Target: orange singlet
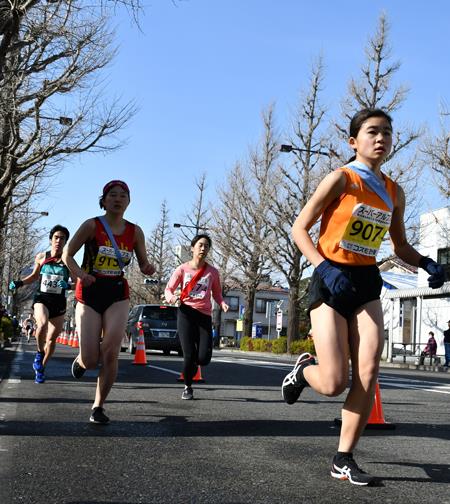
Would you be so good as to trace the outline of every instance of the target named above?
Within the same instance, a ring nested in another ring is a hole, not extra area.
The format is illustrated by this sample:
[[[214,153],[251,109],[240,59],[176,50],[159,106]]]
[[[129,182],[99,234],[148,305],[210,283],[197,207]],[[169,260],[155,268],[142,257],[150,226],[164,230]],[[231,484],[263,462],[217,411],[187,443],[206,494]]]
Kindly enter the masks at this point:
[[[359,266],[376,264],[376,255],[381,245],[382,240],[390,226],[392,213],[386,204],[378,195],[367,188],[359,175],[348,167],[343,167],[338,169],[346,174],[346,186],[342,195],[326,208],[322,216],[318,246],[318,251],[326,258],[336,263]],[[395,207],[396,195],[396,183],[383,174],[387,191]]]

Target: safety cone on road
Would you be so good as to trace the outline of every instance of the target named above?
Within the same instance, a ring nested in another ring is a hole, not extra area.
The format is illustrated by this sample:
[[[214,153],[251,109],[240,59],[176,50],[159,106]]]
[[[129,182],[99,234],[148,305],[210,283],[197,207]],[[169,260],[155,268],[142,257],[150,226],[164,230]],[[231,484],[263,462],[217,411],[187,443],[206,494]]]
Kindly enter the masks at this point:
[[[194,376],[192,380],[193,382],[204,383],[205,381],[202,376],[201,371],[201,367],[199,366],[198,365],[196,373]],[[177,379],[178,382],[184,382],[184,374],[182,371]]]
[[[67,332],[64,331],[62,334],[61,344],[66,345],[68,345],[68,339]]]
[[[381,400],[380,389],[378,382],[377,381],[375,391],[375,398],[373,406],[367,423],[365,429],[373,429],[388,430],[392,430],[396,428],[395,424],[390,423],[385,421]],[[335,419],[335,424],[340,425],[342,423],[341,419]]]
[[[78,333],[75,329],[74,334],[72,347],[75,348],[79,348],[79,338]]]
[[[70,334],[68,338],[68,342],[67,344],[72,347],[73,346],[73,342],[74,338],[73,332],[70,332]]]
[[[144,333],[142,329],[140,329],[138,334],[138,338],[137,342],[136,351],[134,359],[133,364],[145,365],[147,364],[146,353],[145,344]]]
[[[381,400],[380,390],[378,382],[376,384],[375,396],[375,400],[365,429],[395,429],[395,425],[391,423],[385,421],[384,416]]]
[[[56,341],[56,343],[61,343],[62,335],[62,333],[60,333],[57,338]]]

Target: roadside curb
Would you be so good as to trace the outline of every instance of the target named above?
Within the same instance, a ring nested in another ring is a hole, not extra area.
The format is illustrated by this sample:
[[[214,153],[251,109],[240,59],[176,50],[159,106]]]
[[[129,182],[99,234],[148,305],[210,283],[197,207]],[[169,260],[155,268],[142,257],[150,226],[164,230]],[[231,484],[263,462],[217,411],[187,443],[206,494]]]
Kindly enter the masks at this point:
[[[240,356],[238,355],[249,357],[253,356],[273,360],[277,360],[283,363],[290,364],[294,364],[298,356],[299,355],[285,354],[276,354],[268,352],[264,352],[244,351],[232,348],[220,349],[215,348],[213,352],[215,356],[228,354],[229,355]],[[380,368],[403,369],[407,370],[445,373],[449,373],[450,368],[447,368],[441,365],[417,365],[413,363],[403,363],[387,362],[383,360],[380,363]]]

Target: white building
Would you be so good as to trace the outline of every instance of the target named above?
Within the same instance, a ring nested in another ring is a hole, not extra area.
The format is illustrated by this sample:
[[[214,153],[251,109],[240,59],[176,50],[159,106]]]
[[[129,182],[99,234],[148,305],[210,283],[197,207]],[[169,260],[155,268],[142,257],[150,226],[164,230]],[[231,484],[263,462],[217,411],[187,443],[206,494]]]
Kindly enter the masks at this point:
[[[382,301],[385,320],[385,330],[388,336],[386,355],[388,360],[392,360],[392,348],[402,346],[413,354],[419,346],[422,350],[428,339],[428,332],[433,331],[438,345],[437,355],[444,355],[443,338],[442,332],[448,328],[447,323],[450,318],[450,206],[424,214],[420,217],[420,242],[417,250],[423,255],[428,256],[444,266],[447,273],[447,281],[440,289],[432,289],[428,287],[427,279],[429,275],[419,267],[417,274],[399,261],[394,260],[385,262],[380,268],[384,282]]]

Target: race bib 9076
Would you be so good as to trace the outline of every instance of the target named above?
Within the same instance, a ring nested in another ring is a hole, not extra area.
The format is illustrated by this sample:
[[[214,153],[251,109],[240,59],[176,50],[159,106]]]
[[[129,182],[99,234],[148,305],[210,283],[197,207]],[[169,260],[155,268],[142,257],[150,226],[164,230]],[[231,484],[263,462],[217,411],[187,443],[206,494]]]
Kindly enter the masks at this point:
[[[375,257],[381,245],[383,239],[390,226],[392,216],[391,212],[360,203],[353,208],[352,215],[348,223],[343,236],[340,241],[340,247],[346,250],[363,255]]]

